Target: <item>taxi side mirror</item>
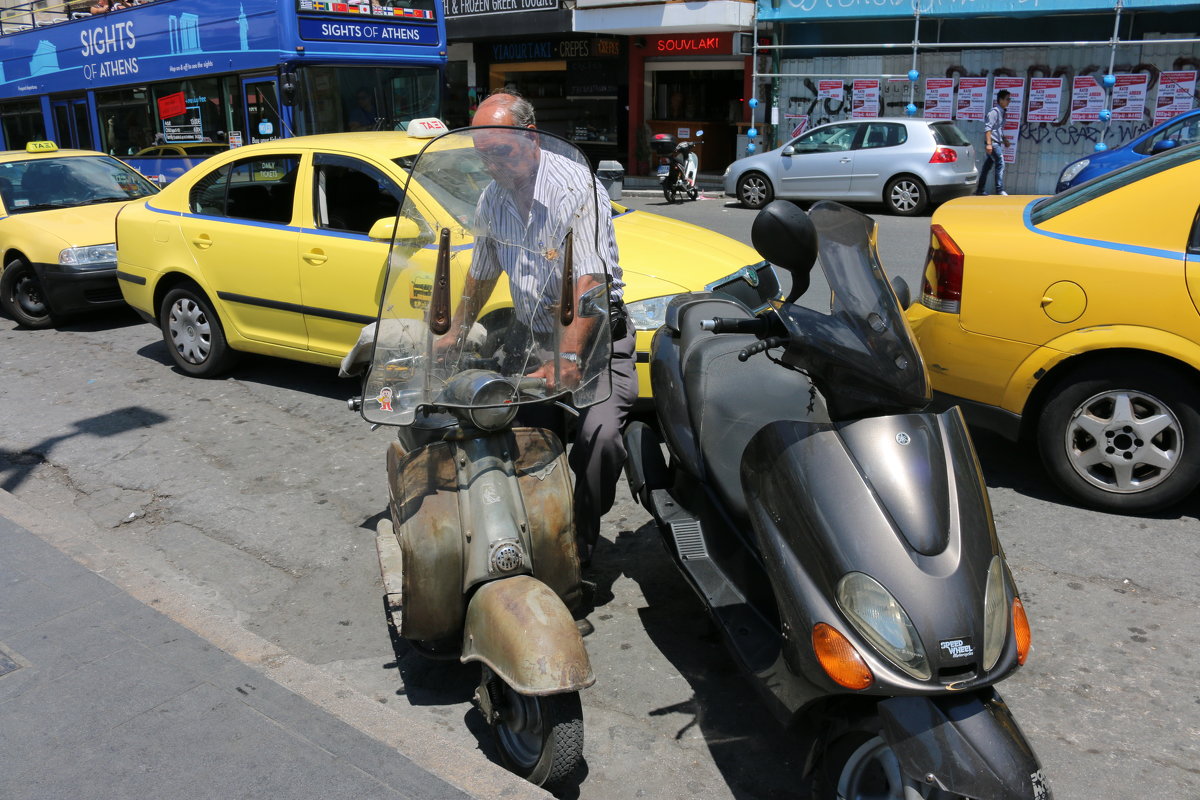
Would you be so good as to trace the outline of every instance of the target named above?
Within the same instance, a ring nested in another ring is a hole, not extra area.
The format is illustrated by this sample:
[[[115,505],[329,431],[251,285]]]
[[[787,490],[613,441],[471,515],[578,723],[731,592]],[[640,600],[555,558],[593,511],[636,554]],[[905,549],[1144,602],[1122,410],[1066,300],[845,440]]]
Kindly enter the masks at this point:
[[[370,228],[368,235],[370,239],[390,241],[394,237],[396,241],[418,240],[421,236],[421,231],[416,221],[407,217],[400,218],[394,217],[388,217],[377,220]]]

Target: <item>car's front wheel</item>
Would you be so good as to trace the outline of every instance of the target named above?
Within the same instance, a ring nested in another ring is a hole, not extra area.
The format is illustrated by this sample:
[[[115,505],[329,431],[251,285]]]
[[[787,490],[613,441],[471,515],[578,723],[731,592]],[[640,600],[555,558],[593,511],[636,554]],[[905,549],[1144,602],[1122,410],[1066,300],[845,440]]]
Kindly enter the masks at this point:
[[[1040,455],[1051,477],[1065,492],[1086,505],[1117,513],[1151,513],[1181,500],[1200,484],[1200,413],[1196,399],[1200,386],[1177,370],[1119,361],[1091,365],[1074,374],[1046,405],[1038,421],[1037,438]]]
[[[53,322],[41,285],[31,265],[21,258],[14,258],[5,267],[0,279],[0,305],[8,316],[24,327],[38,329],[50,327]]]
[[[736,187],[736,194],[740,203],[750,209],[761,209],[773,200],[774,196],[773,188],[770,181],[764,174],[757,172],[748,172],[739,178]]]
[[[914,216],[923,212],[928,207],[928,192],[924,184],[917,178],[907,175],[902,175],[893,178],[887,183],[884,193],[884,202],[890,212],[902,216]]]
[[[167,293],[160,307],[159,320],[165,343],[173,359],[180,369],[189,375],[206,378],[220,375],[232,366],[236,355],[228,346],[220,321],[203,292],[198,287],[189,284],[175,287]]]

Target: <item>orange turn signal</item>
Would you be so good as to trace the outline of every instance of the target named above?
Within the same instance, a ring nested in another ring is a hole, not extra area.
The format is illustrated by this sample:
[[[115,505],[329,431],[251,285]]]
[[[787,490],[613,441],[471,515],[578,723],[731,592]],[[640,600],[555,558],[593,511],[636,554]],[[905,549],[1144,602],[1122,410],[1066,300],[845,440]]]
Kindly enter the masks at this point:
[[[1023,605],[1019,597],[1014,597],[1013,604],[1013,623],[1016,640],[1018,665],[1025,665],[1031,646],[1031,631]]]
[[[853,645],[836,629],[825,623],[818,623],[813,627],[812,636],[813,647],[821,665],[831,679],[839,685],[852,690],[862,690],[873,684],[873,675]]]

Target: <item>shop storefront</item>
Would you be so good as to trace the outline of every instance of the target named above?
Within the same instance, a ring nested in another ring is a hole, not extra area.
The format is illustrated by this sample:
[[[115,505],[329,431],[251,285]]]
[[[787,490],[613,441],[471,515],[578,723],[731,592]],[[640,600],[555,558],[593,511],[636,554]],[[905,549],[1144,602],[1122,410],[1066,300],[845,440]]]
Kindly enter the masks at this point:
[[[1200,63],[1200,4],[1194,0],[1125,0],[1116,4],[1102,0],[1042,0],[1034,7],[1020,0],[981,0],[967,5],[953,0],[925,0],[915,7],[908,2],[763,0],[758,5],[758,56],[754,92],[758,100],[759,150],[778,145],[799,129],[854,116],[915,116],[953,120],[976,144],[983,142],[982,119],[998,90],[1008,88],[1014,99],[1008,113],[1012,146],[1004,149],[1010,193],[1052,193],[1062,167],[1102,146],[1119,147],[1166,118],[1196,106]]]
[[[734,159],[738,131],[749,123],[747,99],[751,86],[750,58],[735,51],[743,43],[738,33],[727,32],[666,34],[631,37],[629,63],[630,129],[636,132],[626,157],[640,175],[653,170],[655,163],[648,146],[649,137],[655,134],[669,134],[677,139],[702,141],[697,150],[702,171],[721,171]]]

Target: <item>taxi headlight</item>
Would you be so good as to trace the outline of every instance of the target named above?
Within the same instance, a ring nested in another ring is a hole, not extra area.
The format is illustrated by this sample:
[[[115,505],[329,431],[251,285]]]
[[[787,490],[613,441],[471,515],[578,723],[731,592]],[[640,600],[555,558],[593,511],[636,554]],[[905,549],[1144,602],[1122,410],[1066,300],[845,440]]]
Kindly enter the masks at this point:
[[[116,266],[117,256],[116,243],[105,244],[70,248],[62,250],[59,255],[59,264],[66,266],[87,269],[109,268]]]
[[[1068,183],[1078,176],[1090,163],[1090,160],[1085,158],[1068,165],[1063,171],[1059,180],[1060,183]]]
[[[667,308],[670,302],[676,295],[668,295],[650,298],[629,303],[626,306],[630,319],[638,331],[655,331],[665,322]]]
[[[837,603],[856,630],[882,654],[914,678],[927,681],[931,676],[931,670],[918,634],[907,614],[894,597],[877,581],[863,573],[851,572],[844,576],[838,584]]]

